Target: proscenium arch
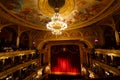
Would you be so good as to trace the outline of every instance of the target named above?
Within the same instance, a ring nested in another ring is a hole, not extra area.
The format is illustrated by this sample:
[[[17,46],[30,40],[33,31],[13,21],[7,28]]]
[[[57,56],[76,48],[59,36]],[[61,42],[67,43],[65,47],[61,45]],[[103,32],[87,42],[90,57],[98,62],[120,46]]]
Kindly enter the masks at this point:
[[[42,49],[45,43],[46,44],[48,42],[49,42],[53,41],[51,42],[58,41],[64,41],[62,40],[45,40],[41,42],[38,44],[38,45],[37,49],[42,50]],[[76,43],[84,42],[89,48],[93,48],[93,46],[88,40],[82,39],[77,39],[73,40],[74,41],[79,41]],[[72,39],[70,40],[72,41]],[[68,41],[67,39],[66,41]]]

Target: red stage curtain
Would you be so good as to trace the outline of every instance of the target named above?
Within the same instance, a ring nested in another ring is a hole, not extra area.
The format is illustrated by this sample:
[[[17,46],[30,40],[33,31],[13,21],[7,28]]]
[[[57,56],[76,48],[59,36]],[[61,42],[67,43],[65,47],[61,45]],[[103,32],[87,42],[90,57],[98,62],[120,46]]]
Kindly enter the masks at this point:
[[[80,74],[80,60],[79,47],[76,47],[76,45],[71,45],[63,46],[59,45],[61,46],[56,45],[58,46],[53,46],[55,47],[50,50],[52,50],[51,53],[52,51],[51,56],[51,72],[54,73],[70,74]],[[65,48],[66,50],[65,51],[62,49],[60,48]],[[73,48],[71,51],[71,46]]]

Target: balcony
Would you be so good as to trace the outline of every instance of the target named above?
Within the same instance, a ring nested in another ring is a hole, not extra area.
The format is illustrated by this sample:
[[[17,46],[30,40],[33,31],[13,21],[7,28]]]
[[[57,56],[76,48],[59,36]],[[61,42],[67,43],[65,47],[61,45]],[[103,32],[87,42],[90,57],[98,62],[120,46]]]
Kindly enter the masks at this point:
[[[91,67],[93,71],[94,72],[99,75],[99,73],[99,72],[103,72],[101,73],[100,74],[102,74],[102,76],[119,76],[120,74],[120,50],[112,50],[100,49],[96,49],[94,53],[92,54],[91,55],[91,60],[92,58],[91,63],[92,66]],[[98,71],[96,71],[97,69]]]
[[[25,51],[20,51],[10,52],[6,52],[0,53],[0,79],[5,80],[3,79],[7,80],[5,79],[10,78],[8,79],[12,78],[14,80],[18,79],[19,80],[24,79],[33,73],[36,74],[37,74],[37,70],[39,69],[40,65],[41,65],[39,60],[40,58],[40,56],[38,55],[41,55],[34,50],[27,50]]]

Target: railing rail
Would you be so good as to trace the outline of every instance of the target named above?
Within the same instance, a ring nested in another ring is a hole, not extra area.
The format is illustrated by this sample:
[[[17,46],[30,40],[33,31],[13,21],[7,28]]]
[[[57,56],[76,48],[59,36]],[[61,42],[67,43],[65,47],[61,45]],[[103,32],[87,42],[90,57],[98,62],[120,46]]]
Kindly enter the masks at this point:
[[[3,59],[7,57],[20,56],[21,55],[34,54],[35,52],[35,50],[26,50],[24,51],[18,51],[6,52],[1,52],[0,55],[0,59]]]

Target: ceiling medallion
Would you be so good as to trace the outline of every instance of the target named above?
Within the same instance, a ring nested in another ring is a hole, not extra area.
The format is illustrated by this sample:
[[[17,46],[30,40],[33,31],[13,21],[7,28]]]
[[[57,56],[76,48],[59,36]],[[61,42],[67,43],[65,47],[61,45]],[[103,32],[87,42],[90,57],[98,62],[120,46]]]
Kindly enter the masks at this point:
[[[38,5],[39,4],[38,6],[42,14],[43,14],[49,17],[53,16],[54,12],[55,2],[56,0],[37,0],[39,1]],[[60,11],[58,12],[62,15],[61,16],[67,17],[69,13],[71,13],[74,9],[75,4],[75,0],[57,0],[59,3],[58,2],[57,6],[60,7]]]

